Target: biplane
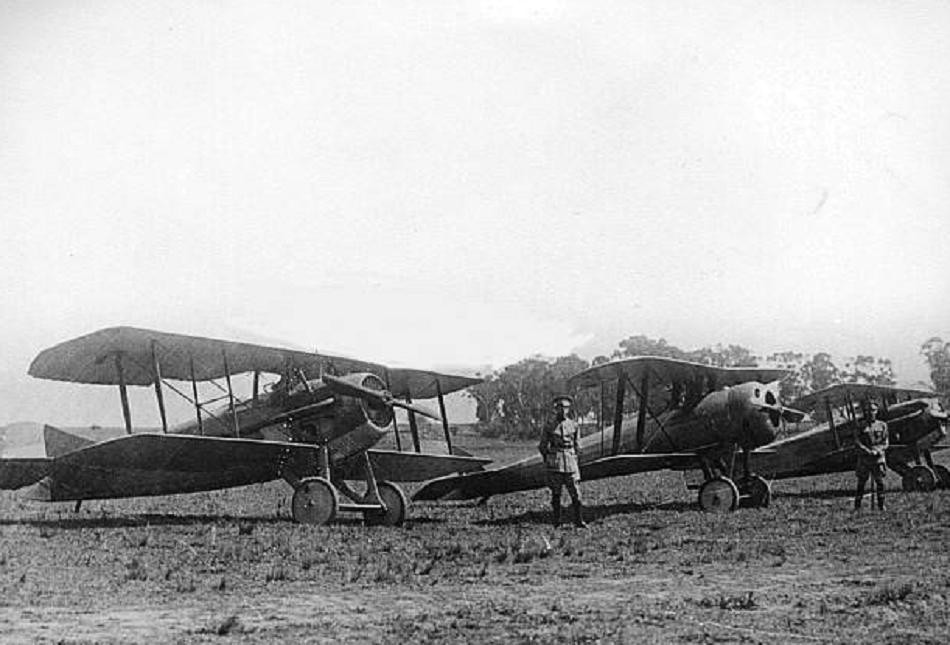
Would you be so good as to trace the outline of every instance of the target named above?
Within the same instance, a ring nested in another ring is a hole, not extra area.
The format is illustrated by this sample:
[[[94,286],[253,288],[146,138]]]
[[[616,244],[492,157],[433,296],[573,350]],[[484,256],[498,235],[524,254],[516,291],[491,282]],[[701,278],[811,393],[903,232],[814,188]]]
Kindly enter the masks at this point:
[[[932,490],[937,486],[950,487],[950,471],[943,465],[934,463],[932,452],[946,435],[947,413],[942,407],[935,392],[864,384],[839,384],[808,395],[791,404],[804,411],[821,414],[825,419],[822,423],[795,435],[771,443],[753,452],[752,461],[756,471],[774,479],[790,478],[854,470],[858,452],[855,446],[855,433],[864,421],[868,404],[872,401],[878,405],[882,419],[887,423],[890,443],[887,453],[887,466],[902,477],[902,487],[905,491]]]
[[[574,375],[568,382],[577,388],[600,387],[602,411],[606,406],[608,385],[615,387],[613,426],[607,427],[602,412],[599,430],[581,438],[578,457],[582,481],[665,469],[682,470],[700,468],[706,477],[698,493],[699,508],[708,511],[730,511],[740,505],[767,506],[771,498],[770,484],[750,469],[749,456],[752,450],[773,440],[783,420],[799,420],[805,415],[780,404],[777,382],[789,373],[784,370],[757,368],[723,368],[666,358],[636,357],[601,364]],[[540,455],[481,472],[444,477],[428,483],[414,495],[414,500],[446,500],[487,498],[494,495],[546,486],[546,471]],[[624,413],[628,390],[636,396],[635,412]]]
[[[32,362],[28,374],[43,379],[118,386],[126,434],[98,442],[49,426],[44,426],[45,456],[0,459],[0,488],[14,489],[29,486],[28,498],[51,501],[81,500],[189,493],[283,479],[293,487],[291,510],[294,521],[319,525],[333,521],[341,510],[361,513],[368,524],[400,525],[406,517],[407,497],[395,482],[422,481],[452,473],[481,469],[488,460],[453,453],[443,396],[481,381],[475,378],[411,369],[390,369],[374,363],[288,349],[124,327],[100,330],[44,350]],[[153,387],[161,422],[161,432],[134,433],[128,394],[130,386]],[[450,454],[421,454],[416,414],[441,420]],[[168,424],[165,399],[167,391],[183,397],[194,409],[194,418],[174,426]],[[406,409],[415,452],[402,451],[393,408]],[[372,447],[394,429],[398,450],[379,450]],[[437,398],[441,414],[437,415],[413,401]],[[248,382],[250,393],[240,396],[234,383],[240,378]]]

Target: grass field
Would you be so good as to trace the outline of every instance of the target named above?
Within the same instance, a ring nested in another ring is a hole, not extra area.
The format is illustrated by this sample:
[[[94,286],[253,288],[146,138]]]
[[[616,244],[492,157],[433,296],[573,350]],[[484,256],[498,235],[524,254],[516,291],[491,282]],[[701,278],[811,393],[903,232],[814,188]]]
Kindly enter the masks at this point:
[[[945,643],[950,630],[950,492],[903,494],[891,473],[887,512],[851,512],[851,476],[841,475],[775,483],[773,507],[724,515],[702,515],[677,473],[657,473],[582,484],[592,526],[586,530],[548,527],[546,490],[493,498],[487,506],[415,504],[405,528],[366,528],[356,518],[328,527],[302,527],[289,521],[289,487],[281,482],[199,495],[86,503],[77,515],[70,505],[25,503],[9,492],[0,497],[0,639],[7,641],[94,642],[219,642],[223,640],[317,642],[920,642]],[[530,453],[534,447],[483,441],[468,447],[503,459]]]

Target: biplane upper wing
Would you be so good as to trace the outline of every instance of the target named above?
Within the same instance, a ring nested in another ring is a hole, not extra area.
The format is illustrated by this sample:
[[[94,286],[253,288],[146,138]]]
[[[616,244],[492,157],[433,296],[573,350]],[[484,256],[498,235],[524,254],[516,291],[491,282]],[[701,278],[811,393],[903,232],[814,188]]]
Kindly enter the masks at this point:
[[[425,399],[452,392],[479,383],[481,379],[422,370],[398,368],[388,369],[380,364],[343,357],[320,354],[297,350],[128,327],[111,327],[58,344],[41,352],[31,363],[28,373],[36,378],[94,384],[119,384],[120,380],[114,356],[121,356],[122,377],[127,385],[148,386],[156,381],[155,363],[159,364],[162,378],[204,381],[252,371],[283,375],[288,368],[300,368],[310,379],[325,373],[371,372],[390,382],[389,389],[395,397]]]
[[[667,383],[705,378],[712,387],[724,387],[751,381],[766,383],[781,379],[790,374],[788,370],[752,367],[719,367],[662,357],[641,356],[611,361],[589,368],[569,378],[569,384],[578,387],[592,387],[604,382],[615,381],[623,375],[633,383],[638,383],[643,376],[649,375],[651,379]]]
[[[325,369],[343,372],[363,371],[382,372],[383,366],[353,359],[323,355],[303,351],[127,327],[114,327],[97,331],[56,345],[43,351],[33,361],[27,373],[38,378],[92,384],[119,384],[118,375],[113,356],[121,355],[125,383],[129,385],[152,385],[156,379],[153,356],[159,361],[162,378],[205,381],[250,371],[283,374],[288,366],[302,368],[310,377],[315,377]]]
[[[855,383],[847,383],[834,385],[819,391],[803,396],[790,405],[800,410],[813,411],[824,405],[826,400],[834,407],[844,406],[849,399],[858,402],[866,399],[886,397],[887,398],[903,396],[909,398],[934,398],[939,395],[932,391]]]
[[[435,398],[440,394],[445,395],[482,382],[481,378],[438,373],[424,370],[401,368],[390,368],[388,372],[389,389],[393,396],[400,398],[425,399]]]
[[[306,472],[308,464],[316,463],[317,447],[306,444],[260,440],[164,434],[132,434],[102,442],[47,460],[48,476],[37,482],[29,497],[46,501],[112,498],[186,493],[259,483],[279,478],[283,469],[300,465],[298,472]]]

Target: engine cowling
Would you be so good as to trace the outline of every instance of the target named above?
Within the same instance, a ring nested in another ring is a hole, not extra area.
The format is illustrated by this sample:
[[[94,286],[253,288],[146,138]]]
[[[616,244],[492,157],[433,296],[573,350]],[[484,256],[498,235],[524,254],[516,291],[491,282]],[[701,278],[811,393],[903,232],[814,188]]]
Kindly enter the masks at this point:
[[[393,407],[381,399],[370,396],[363,397],[344,394],[336,394],[336,435],[329,445],[332,460],[345,459],[371,447],[386,433],[393,420]],[[369,373],[347,374],[341,378],[351,384],[383,394],[386,390],[385,383],[376,375]]]

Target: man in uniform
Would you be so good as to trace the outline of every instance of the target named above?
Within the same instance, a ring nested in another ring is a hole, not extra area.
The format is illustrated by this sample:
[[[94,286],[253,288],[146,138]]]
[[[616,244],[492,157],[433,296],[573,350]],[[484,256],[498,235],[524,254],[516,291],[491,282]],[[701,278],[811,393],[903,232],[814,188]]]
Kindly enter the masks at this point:
[[[578,486],[580,474],[577,458],[577,451],[580,437],[579,426],[570,417],[573,401],[571,397],[564,395],[553,398],[554,416],[544,427],[539,444],[539,450],[544,459],[548,474],[554,526],[559,526],[561,517],[561,487],[566,487],[573,503],[574,519],[575,526],[582,528],[587,526],[583,518],[583,509]]]
[[[877,405],[872,402],[866,407],[862,427],[858,432],[855,443],[858,450],[858,454],[856,466],[857,488],[854,504],[855,509],[860,509],[866,484],[869,477],[873,479],[874,487],[877,497],[877,505],[880,510],[884,510],[884,479],[886,472],[886,450],[889,446],[888,429],[885,422],[877,418]]]

